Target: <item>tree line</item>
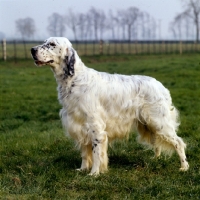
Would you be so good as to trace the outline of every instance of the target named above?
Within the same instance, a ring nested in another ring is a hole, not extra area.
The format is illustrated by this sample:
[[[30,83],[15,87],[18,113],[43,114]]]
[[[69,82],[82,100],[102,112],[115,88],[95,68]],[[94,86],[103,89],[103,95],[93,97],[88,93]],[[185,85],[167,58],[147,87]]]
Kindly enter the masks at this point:
[[[170,27],[171,32],[172,32],[175,39],[179,39],[180,40],[184,38],[188,39],[191,38],[191,35],[195,35],[196,42],[200,41],[199,40],[200,26],[200,0],[183,0],[183,8],[184,8],[183,12],[180,13],[176,15],[173,21],[171,22]]]
[[[115,11],[110,10],[106,14],[103,10],[92,7],[85,13],[80,13],[69,10],[66,15],[62,15],[57,13],[54,13],[48,17],[48,23],[46,28],[49,34],[55,36],[65,36],[66,31],[70,30],[73,34],[75,40],[102,40],[106,39],[119,40],[151,40],[160,39],[161,25],[158,20],[157,20],[147,12],[143,11],[136,7],[130,7],[126,9],[122,9]],[[174,39],[178,40],[185,39],[190,39],[195,35],[197,41],[199,41],[200,11],[200,0],[182,0],[184,11],[175,16],[173,20],[170,24],[169,29]],[[16,20],[16,28],[21,35],[22,39],[33,37],[36,31],[35,21],[31,18],[25,18]]]

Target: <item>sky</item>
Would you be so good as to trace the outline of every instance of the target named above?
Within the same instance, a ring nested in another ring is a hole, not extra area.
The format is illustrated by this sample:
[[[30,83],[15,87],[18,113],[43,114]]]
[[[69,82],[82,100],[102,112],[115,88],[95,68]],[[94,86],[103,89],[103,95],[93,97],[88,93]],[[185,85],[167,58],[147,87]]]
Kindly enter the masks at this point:
[[[85,13],[92,7],[104,10],[107,13],[110,9],[114,11],[122,9],[126,9],[132,6],[139,8],[141,11],[145,11],[155,18],[157,22],[161,24],[161,38],[168,39],[170,34],[169,33],[169,23],[173,20],[175,16],[183,10],[181,0],[0,0],[0,32],[3,32],[6,36],[6,38],[16,38],[20,36],[16,29],[15,24],[15,20],[22,18],[30,17],[34,19],[36,27],[35,39],[45,39],[50,36],[47,31],[48,21],[48,17],[55,12],[61,15],[66,15],[70,8],[72,10],[76,13],[77,12]],[[69,39],[74,39],[72,34],[68,29],[65,34]]]

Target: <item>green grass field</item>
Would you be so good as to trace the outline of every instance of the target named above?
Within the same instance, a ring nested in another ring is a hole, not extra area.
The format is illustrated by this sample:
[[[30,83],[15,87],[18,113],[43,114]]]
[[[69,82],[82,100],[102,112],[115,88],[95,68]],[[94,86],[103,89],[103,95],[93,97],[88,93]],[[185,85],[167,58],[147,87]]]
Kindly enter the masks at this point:
[[[154,153],[136,142],[136,134],[132,134],[128,141],[115,142],[109,149],[109,171],[97,177],[91,177],[86,173],[76,172],[76,168],[80,167],[81,161],[80,153],[75,149],[73,141],[65,137],[63,131],[59,117],[60,106],[57,100],[56,82],[49,67],[39,68],[35,67],[32,60],[20,60],[16,63],[0,61],[0,156],[0,200],[40,200],[60,199],[64,200],[71,199],[120,199],[150,199],[178,200],[183,199],[200,199],[200,84],[200,56],[196,54],[180,55],[152,55],[130,56],[131,55],[86,57],[82,58],[86,65],[95,69],[112,73],[133,74],[139,74],[152,76],[159,80],[170,90],[175,106],[179,109],[182,122],[178,133],[188,145],[186,152],[190,166],[189,172],[179,172],[180,162],[176,153],[171,158],[163,156],[157,160],[152,158]]]

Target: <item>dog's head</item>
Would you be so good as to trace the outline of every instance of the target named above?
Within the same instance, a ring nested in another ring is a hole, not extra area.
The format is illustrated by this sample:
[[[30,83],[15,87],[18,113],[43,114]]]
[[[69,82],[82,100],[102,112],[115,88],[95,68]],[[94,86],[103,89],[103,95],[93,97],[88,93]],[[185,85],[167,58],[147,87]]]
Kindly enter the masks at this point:
[[[35,61],[36,66],[50,65],[53,69],[61,66],[62,65],[63,65],[67,68],[63,68],[65,75],[68,75],[73,76],[74,74],[75,55],[75,51],[72,47],[72,45],[68,39],[63,37],[50,37],[41,45],[36,46],[32,48],[31,47],[31,52],[32,56]]]

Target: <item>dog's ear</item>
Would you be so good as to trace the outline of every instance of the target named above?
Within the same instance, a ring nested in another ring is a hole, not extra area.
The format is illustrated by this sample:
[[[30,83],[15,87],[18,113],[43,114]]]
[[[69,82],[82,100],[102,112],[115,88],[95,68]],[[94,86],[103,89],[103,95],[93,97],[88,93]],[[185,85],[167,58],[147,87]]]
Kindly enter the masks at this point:
[[[72,76],[74,75],[74,71],[75,57],[75,53],[73,49],[74,48],[67,48],[67,54],[65,58],[65,63],[66,65],[64,69],[64,73],[66,77],[68,76]]]

